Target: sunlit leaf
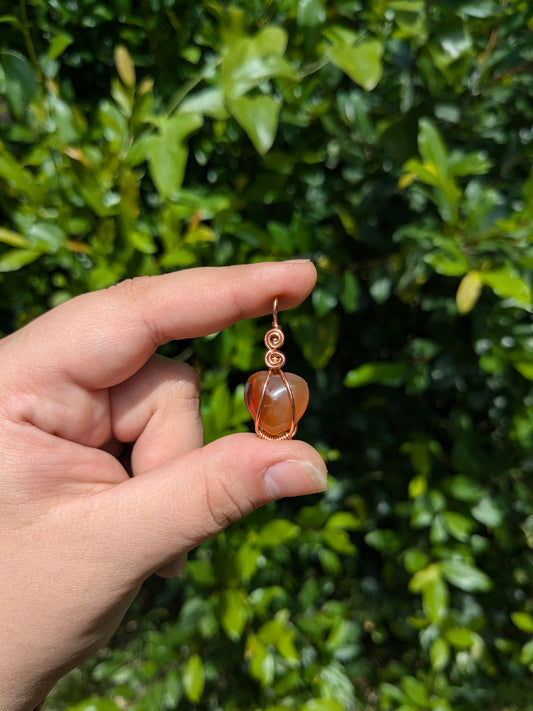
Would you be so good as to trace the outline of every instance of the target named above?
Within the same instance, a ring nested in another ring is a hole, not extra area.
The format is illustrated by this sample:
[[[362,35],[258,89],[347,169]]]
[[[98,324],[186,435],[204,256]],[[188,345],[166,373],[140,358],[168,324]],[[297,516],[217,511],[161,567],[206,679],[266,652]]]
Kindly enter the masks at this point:
[[[182,675],[182,680],[185,693],[189,701],[193,703],[198,703],[203,695],[205,680],[205,675],[204,668],[201,657],[197,654],[192,654],[185,664]]]
[[[483,282],[478,272],[472,271],[463,277],[459,285],[456,295],[456,302],[459,313],[465,314],[471,311],[477,302],[481,293]]]
[[[377,39],[364,39],[354,46],[340,42],[333,44],[328,51],[331,61],[351,78],[355,82],[368,91],[373,90],[380,81],[383,69],[382,64],[383,44]]]

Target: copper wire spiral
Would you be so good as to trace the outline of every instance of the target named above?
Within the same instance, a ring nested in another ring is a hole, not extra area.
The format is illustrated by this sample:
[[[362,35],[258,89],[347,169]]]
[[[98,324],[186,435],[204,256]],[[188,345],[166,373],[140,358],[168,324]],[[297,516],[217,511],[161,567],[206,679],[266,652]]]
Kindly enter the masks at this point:
[[[273,317],[272,328],[265,334],[264,341],[267,351],[265,355],[265,364],[268,369],[268,375],[265,381],[262,392],[259,405],[255,419],[255,431],[258,436],[269,441],[287,440],[292,438],[296,432],[297,427],[296,422],[294,397],[290,386],[282,369],[285,365],[286,361],[285,355],[279,350],[283,345],[285,341],[285,336],[282,330],[279,326],[277,317],[278,307],[278,298],[276,297],[273,304]],[[291,425],[288,431],[276,436],[269,435],[262,430],[260,426],[260,416],[266,392],[271,378],[274,373],[281,377],[285,386],[289,399],[291,407]]]

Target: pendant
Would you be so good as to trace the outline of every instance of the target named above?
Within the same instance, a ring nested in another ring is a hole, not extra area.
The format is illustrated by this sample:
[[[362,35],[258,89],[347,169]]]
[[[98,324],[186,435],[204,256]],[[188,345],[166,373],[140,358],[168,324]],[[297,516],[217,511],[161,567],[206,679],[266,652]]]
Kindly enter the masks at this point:
[[[286,361],[284,354],[279,350],[284,345],[285,337],[278,323],[277,312],[278,300],[276,296],[273,306],[273,318],[272,327],[265,335],[264,342],[267,349],[265,364],[268,370],[254,373],[247,381],[244,395],[246,406],[255,423],[255,432],[259,437],[272,441],[292,439],[296,432],[298,423],[307,408],[309,397],[308,385],[304,379],[292,373],[284,373],[283,368]]]

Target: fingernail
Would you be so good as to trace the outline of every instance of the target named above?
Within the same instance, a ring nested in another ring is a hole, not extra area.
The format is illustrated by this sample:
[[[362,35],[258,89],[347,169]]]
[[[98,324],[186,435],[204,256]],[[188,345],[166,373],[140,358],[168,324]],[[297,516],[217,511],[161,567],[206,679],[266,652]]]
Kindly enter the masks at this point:
[[[327,479],[327,474],[309,462],[297,460],[286,460],[275,464],[266,470],[264,478],[264,486],[268,494],[272,499],[316,493],[327,490],[328,486]]]

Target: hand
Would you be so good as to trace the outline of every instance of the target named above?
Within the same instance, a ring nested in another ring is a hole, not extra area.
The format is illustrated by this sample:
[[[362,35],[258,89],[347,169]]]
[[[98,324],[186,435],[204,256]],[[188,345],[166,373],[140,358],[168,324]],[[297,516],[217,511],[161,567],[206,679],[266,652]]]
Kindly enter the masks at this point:
[[[290,262],[189,270],[163,276],[134,279],[112,288],[71,299],[0,342],[0,427],[1,437],[0,498],[0,711],[24,711],[37,705],[60,677],[103,645],[115,630],[142,583],[154,571],[166,575],[180,573],[186,552],[259,506],[279,498],[324,490],[327,486],[325,466],[317,452],[301,441],[267,442],[251,434],[230,435],[204,447],[199,408],[199,383],[195,371],[188,365],[153,355],[158,346],[172,339],[199,337],[223,329],[239,320],[269,313],[276,295],[281,309],[293,307],[309,295],[317,276],[310,262]],[[126,442],[131,444],[131,478],[119,458]]]

